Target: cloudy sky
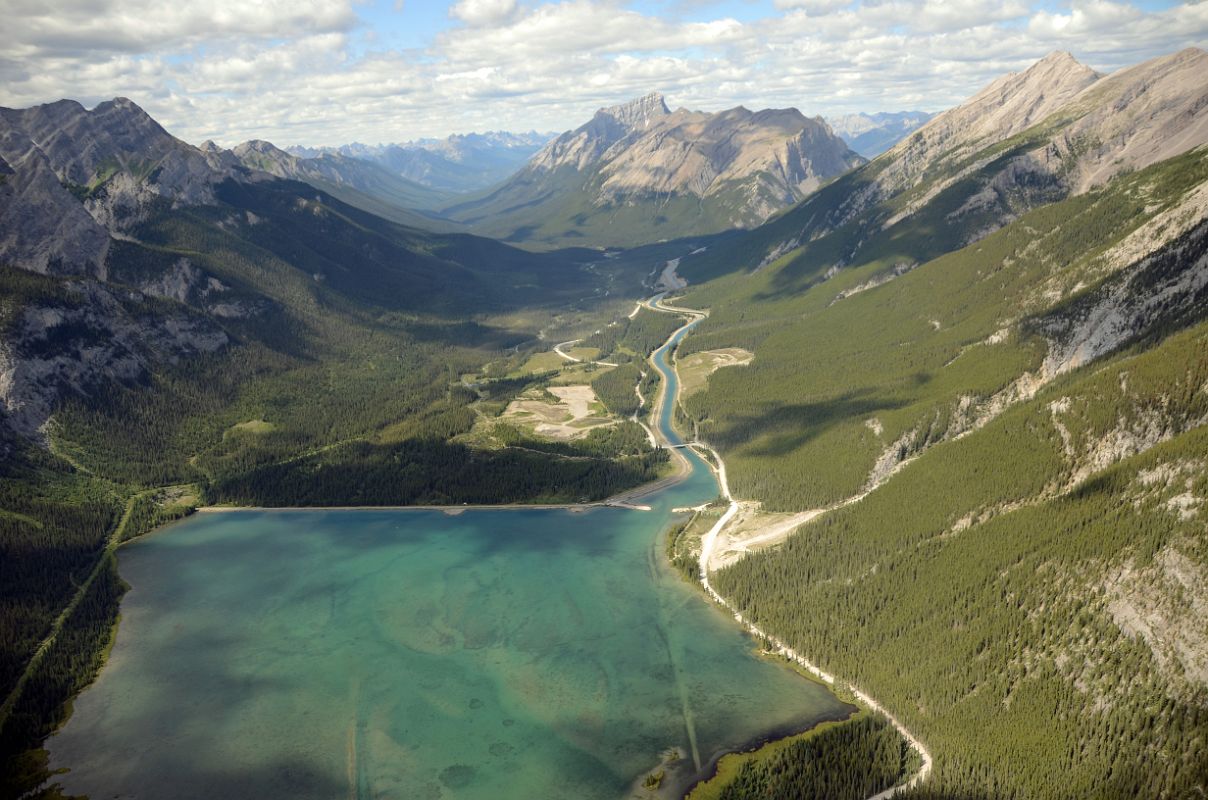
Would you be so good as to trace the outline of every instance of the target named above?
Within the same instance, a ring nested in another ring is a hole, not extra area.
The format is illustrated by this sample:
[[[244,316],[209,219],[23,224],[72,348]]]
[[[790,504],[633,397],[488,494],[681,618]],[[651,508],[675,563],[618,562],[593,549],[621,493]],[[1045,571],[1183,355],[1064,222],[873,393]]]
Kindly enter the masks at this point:
[[[1189,46],[1208,46],[1208,3],[1023,0],[573,0],[168,0],[0,0],[0,106],[22,107],[70,96],[90,106],[111,96],[129,96],[180,137],[196,143],[210,137],[226,145],[257,137],[287,144],[379,143],[487,129],[561,131],[584,122],[595,109],[655,90],[665,93],[668,104],[712,111],[741,104],[751,108],[795,106],[810,115],[882,110],[938,110],[952,105],[1004,72],[1018,70],[1056,48],[1070,51],[1082,62],[1106,71]]]

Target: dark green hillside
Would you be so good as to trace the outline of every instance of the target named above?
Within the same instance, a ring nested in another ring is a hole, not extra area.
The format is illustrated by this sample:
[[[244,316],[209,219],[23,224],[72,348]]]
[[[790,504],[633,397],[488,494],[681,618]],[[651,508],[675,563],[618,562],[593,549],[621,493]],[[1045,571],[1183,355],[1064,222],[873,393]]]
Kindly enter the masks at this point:
[[[625,361],[642,361],[652,352],[664,343],[674,331],[683,325],[685,318],[675,315],[651,311],[643,307],[635,316],[621,318],[608,327],[602,328],[583,340],[582,346],[599,348],[601,359]]]
[[[164,365],[133,382],[108,381],[77,397],[69,394],[57,419],[58,445],[92,470],[118,480],[153,485],[203,479],[212,466],[237,460],[256,463],[362,437],[405,419],[420,419],[442,412],[451,386],[505,349],[531,341],[534,331],[496,327],[481,315],[525,307],[561,306],[591,295],[598,276],[571,259],[522,253],[506,246],[468,236],[442,237],[399,227],[327,198],[300,183],[274,182],[258,185],[224,185],[222,206],[153,214],[137,231],[140,244],[117,243],[112,258],[112,279],[141,287],[183,258],[228,288],[219,294],[186,298],[186,304],[150,299],[129,309],[134,318],[154,313],[158,304],[214,322],[230,337],[231,345],[217,354]],[[246,434],[231,427],[258,418],[272,423],[270,432]],[[46,303],[61,285],[43,280]],[[231,311],[215,318],[216,300]],[[11,272],[13,281],[30,280]],[[76,337],[99,334],[79,330]]]
[[[902,457],[970,427],[991,397],[1008,389],[1022,373],[1038,371],[1048,347],[1030,326],[1013,326],[1022,316],[1044,310],[1038,287],[1074,286],[1084,273],[1094,274],[1100,254],[1157,214],[1180,201],[1188,187],[1208,178],[1208,156],[1192,154],[1122,179],[1105,190],[1043,207],[976,244],[925,264],[878,286],[886,276],[879,264],[845,269],[803,293],[782,290],[785,272],[802,270],[807,257],[748,276],[729,276],[688,295],[686,304],[711,308],[711,315],[683,345],[683,353],[733,345],[750,349],[757,357],[744,371],[721,371],[710,380],[709,391],[689,397],[687,408],[701,435],[722,449],[736,494],[761,499],[769,509],[792,510],[828,504],[859,492],[876,462],[892,443],[901,441]]]
[[[1208,782],[1208,699],[1204,685],[1184,672],[1186,663],[1120,628],[1125,608],[1158,604],[1171,641],[1194,642],[1199,618],[1189,596],[1165,595],[1181,563],[1202,564],[1208,556],[1201,513],[1183,516],[1171,499],[1186,489],[1202,499],[1208,491],[1203,463],[1208,441],[1202,422],[1208,415],[1208,326],[1201,324],[1146,352],[1123,355],[1095,368],[1076,373],[964,439],[938,445],[868,498],[805,527],[778,552],[750,557],[716,575],[715,584],[758,622],[880,698],[936,753],[935,777],[917,797],[1195,797]],[[1061,423],[1075,453],[1120,429],[1130,430],[1160,407],[1167,442],[1082,478],[1064,449]],[[1065,398],[1070,409],[1055,416],[1051,406]]]
[[[750,200],[742,186],[703,198],[687,195],[661,195],[637,196],[602,204],[593,201],[600,188],[598,180],[585,181],[577,171],[564,167],[538,185],[528,186],[520,175],[508,184],[441,210],[441,215],[465,225],[481,235],[496,237],[506,242],[538,250],[572,246],[621,247],[721,232],[733,228],[740,209]]]
[[[743,763],[732,776],[718,776],[705,785],[721,784],[716,792],[705,795],[723,800],[760,800],[767,797],[782,800],[800,800],[823,797],[833,800],[865,800],[894,785],[919,768],[912,761],[912,752],[884,716],[862,713],[851,720],[835,725],[825,725],[783,745],[773,745],[775,752],[765,758],[755,757]],[[690,800],[705,792],[699,788],[689,795]]]
[[[723,453],[736,496],[761,500],[771,511],[817,508],[874,490],[804,526],[781,547],[750,556],[715,574],[714,586],[760,626],[884,703],[934,753],[935,772],[911,797],[1081,798],[1200,797],[1208,790],[1208,636],[1202,616],[1208,492],[1208,293],[1203,276],[1208,232],[1195,205],[1179,206],[1208,182],[1208,155],[1201,150],[1117,179],[1105,188],[1038,208],[971,246],[948,237],[931,207],[846,251],[858,228],[844,226],[753,274],[725,274],[690,293],[682,304],[712,310],[681,348],[686,352],[738,345],[756,353],[744,370],[721,370],[685,404],[690,423]],[[1170,237],[1175,220],[1187,232]]]
[[[460,316],[521,306],[552,305],[578,296],[590,289],[583,266],[588,256],[587,252],[535,255],[483,238],[453,234],[442,235],[396,225],[318,193],[304,184],[276,180],[265,184],[225,183],[218,196],[226,205],[244,212],[245,219],[237,229],[246,243],[266,250],[324,286],[360,304]],[[224,206],[204,208],[215,221],[222,221]],[[245,222],[248,211],[273,223],[269,225]]]
[[[842,176],[766,224],[742,236],[728,239],[698,258],[686,259],[679,271],[695,283],[737,271],[755,270],[765,263],[769,254],[779,261],[774,282],[767,287],[769,293],[801,293],[821,281],[830,267],[876,268],[881,274],[891,274],[895,267],[916,265],[962,247],[983,230],[994,230],[1015,215],[1065,197],[1066,191],[1057,179],[1036,177],[1024,180],[997,196],[995,203],[967,212],[961,210],[972,196],[984,191],[1013,159],[1033,149],[1052,134],[1053,124],[1042,124],[1028,132],[984,151],[972,161],[981,165],[957,176],[956,167],[947,166],[938,173],[927,171],[913,189],[884,198],[875,180],[890,164],[888,155]],[[899,219],[904,211],[922,203],[914,213]],[[877,203],[857,202],[868,197],[877,198]]]

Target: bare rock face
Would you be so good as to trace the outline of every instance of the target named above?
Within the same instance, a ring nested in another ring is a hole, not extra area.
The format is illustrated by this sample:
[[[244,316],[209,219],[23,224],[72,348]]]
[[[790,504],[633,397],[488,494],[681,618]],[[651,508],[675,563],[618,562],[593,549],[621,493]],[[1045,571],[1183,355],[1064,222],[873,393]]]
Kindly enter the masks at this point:
[[[1208,143],[1208,52],[1193,48],[1158,58],[1104,77],[1077,62],[1067,53],[1053,53],[1021,74],[1003,77],[959,107],[938,116],[885,156],[886,165],[876,179],[884,194],[907,189],[925,176],[986,152],[949,176],[945,185],[981,166],[998,154],[987,148],[1028,130],[1034,145],[1005,168],[1020,174],[1044,173],[1061,182],[1066,192],[1078,194],[1108,181],[1117,174],[1142,168]]]
[[[1177,320],[1208,303],[1208,221],[1203,221],[1177,239],[1122,271],[1092,293],[1082,298],[1064,313],[1040,319],[1037,326],[1051,342],[1043,367],[1043,374],[1050,376],[1061,374],[1090,362],[1111,351],[1163,321]]]
[[[5,169],[0,175],[0,260],[43,274],[102,274],[110,241],[109,232],[91,216],[80,201],[65,189],[43,153],[20,131],[4,128],[0,118],[0,159]]]
[[[881,158],[889,161],[877,180],[883,192],[891,193],[908,188],[942,163],[953,163],[1032,127],[1075,99],[1081,92],[1099,80],[1100,74],[1076,61],[1068,52],[1054,52],[1021,73],[1012,73],[998,79],[964,103],[937,116]]]
[[[859,218],[894,198],[894,211],[876,218],[879,229],[885,230],[923,209],[942,192],[971,176],[978,176],[979,187],[948,217],[950,222],[979,218],[981,223],[970,223],[963,239],[969,245],[1037,206],[1090,190],[1125,172],[1140,169],[1208,143],[1208,53],[1192,48],[1103,77],[1063,52],[1054,52],[1025,71],[1000,78],[961,105],[940,114],[877,159],[863,171],[861,184],[814,225],[808,235],[817,236]],[[784,241],[801,240],[801,232]]]
[[[4,339],[0,341],[0,409],[9,426],[18,434],[35,438],[44,433],[46,424],[62,398],[71,394],[85,396],[105,382],[132,383],[145,379],[151,362],[175,360],[224,348],[230,343],[227,334],[202,316],[184,311],[170,314],[146,306],[141,295],[89,280],[68,282],[68,300],[35,304],[18,310]]]
[[[174,138],[133,102],[120,98],[102,103],[90,112],[70,99],[27,109],[0,109],[0,156],[9,171],[0,183],[0,259],[7,263],[44,274],[86,274],[103,278],[111,235],[120,235],[142,219],[150,204],[196,205],[212,202],[214,185],[230,177],[250,178],[232,155],[214,149],[203,151]]]
[[[213,203],[215,186],[226,179],[259,180],[269,176],[245,169],[231,153],[212,147],[201,150],[176,139],[131,101],[119,98],[88,110],[69,100],[22,110],[0,109],[0,264],[69,279],[61,284],[62,293],[20,305],[0,303],[5,325],[0,342],[0,420],[19,435],[37,438],[65,396],[86,395],[105,384],[145,381],[154,365],[226,348],[230,338],[211,318],[214,306],[238,306],[226,287],[182,257],[160,273],[121,275],[123,282],[139,284],[135,290],[108,283],[125,266],[114,258],[116,239],[123,239],[152,209]]]
[[[795,109],[767,110],[754,113],[742,107],[713,114],[680,110],[647,124],[639,136],[616,144],[604,153],[602,196],[615,197],[633,193],[667,193],[690,194],[702,197],[715,195],[748,181],[756,182],[760,191],[751,194],[768,196],[771,207],[753,209],[754,216],[765,217],[816,189],[825,178],[841,173],[862,161],[820,119],[808,119]]]
[[[579,171],[586,171],[604,159],[607,152],[622,142],[636,138],[670,114],[662,94],[652,93],[628,103],[598,110],[592,120],[576,129],[561,135],[547,145],[530,161],[529,168],[535,171],[552,171],[567,165]]]
[[[74,101],[66,100],[22,110],[2,110],[0,116],[8,125],[23,130],[38,147],[63,181],[84,186],[100,174],[127,169],[135,173],[159,170],[154,184],[161,191],[185,202],[196,202],[206,198],[215,170],[222,167],[220,158],[212,160],[199,150],[173,137],[131,100],[116,97],[88,111]]]
[[[1064,164],[1072,166],[1070,181],[1072,189],[1078,193],[1103,184],[1121,172],[1137,170],[1208,143],[1208,53],[1196,48],[1189,48],[1172,55],[1151,60],[1108,76],[1081,93],[1071,105],[1071,111],[1085,112],[1055,139],[1052,149]]]
[[[863,162],[821,119],[808,119],[796,109],[775,109],[753,112],[741,107],[715,113],[695,112],[684,109],[669,112],[661,95],[654,93],[620,106],[600,110],[590,123],[559,137],[534,158],[531,167],[536,170],[554,170],[568,165],[580,171],[597,170],[600,178],[598,197],[601,202],[621,200],[629,195],[680,194],[707,198],[752,180],[754,186],[745,188],[749,196],[769,198],[764,205],[739,216],[763,218],[810,193],[824,180]]]
[[[772,109],[756,112],[740,107],[715,113],[679,109],[671,113],[661,95],[653,93],[621,105],[599,110],[589,122],[556,138],[485,202],[452,209],[453,215],[471,222],[524,210],[538,220],[567,202],[599,210],[672,197],[700,198],[714,220],[725,219],[728,227],[750,227],[803,198],[826,180],[864,162],[819,118],[809,119],[795,109]],[[691,230],[676,230],[684,236]]]

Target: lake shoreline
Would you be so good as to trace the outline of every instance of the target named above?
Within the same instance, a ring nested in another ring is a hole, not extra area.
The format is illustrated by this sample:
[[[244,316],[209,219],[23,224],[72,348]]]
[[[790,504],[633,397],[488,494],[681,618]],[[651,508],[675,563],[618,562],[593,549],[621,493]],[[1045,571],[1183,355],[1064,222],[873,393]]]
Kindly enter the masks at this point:
[[[691,473],[691,468],[685,457],[676,450],[671,450],[675,470],[669,474],[611,496],[603,500],[580,503],[524,503],[447,505],[437,504],[393,505],[325,505],[303,506],[254,506],[220,505],[198,506],[195,513],[228,513],[250,511],[437,511],[453,517],[468,511],[565,510],[573,513],[581,513],[600,508],[616,508],[639,511],[652,511],[651,507],[635,502],[684,481]]]
[[[833,690],[837,685],[837,676],[827,673],[779,639],[766,633],[753,622],[747,619],[711,585],[709,578],[709,565],[717,538],[739,511],[740,505],[730,492],[724,461],[715,449],[702,442],[694,442],[694,446],[709,452],[716,463],[715,468],[702,458],[714,473],[723,496],[729,503],[727,510],[703,537],[699,562],[699,584],[709,598],[730,615],[750,634],[759,638],[775,648],[771,652],[786,658]],[[859,707],[882,714],[920,757],[922,763],[918,772],[902,783],[875,795],[868,800],[885,800],[899,791],[915,787],[929,776],[933,761],[930,751],[895,717],[873,698],[852,684],[847,684]],[[676,331],[661,349],[668,348],[678,336],[707,316],[707,312],[662,304],[664,292],[647,301],[648,308],[666,313],[687,314],[693,317],[692,321]],[[668,349],[667,368],[675,373],[678,388],[678,372],[669,357],[672,352]],[[667,436],[660,426],[655,425],[661,438],[668,442]],[[670,427],[674,414],[667,420]],[[660,394],[660,403],[667,392]],[[683,797],[691,793],[691,788]]]
[[[715,477],[723,496],[733,504],[726,482],[724,463],[718,454],[706,445],[693,443],[686,448],[683,442],[675,443],[671,437],[681,437],[675,428],[673,407],[666,423],[672,435],[659,423],[668,405],[677,403],[678,373],[671,357],[675,345],[707,314],[686,309],[662,306],[659,294],[645,303],[651,310],[690,316],[690,320],[676,330],[654,354],[665,350],[665,366],[675,379],[675,387],[651,356],[651,363],[664,379],[650,411],[651,428],[655,430],[659,445],[669,449],[674,469],[670,474],[599,501],[583,503],[520,503],[449,505],[295,506],[202,506],[195,509],[197,513],[220,514],[240,512],[359,511],[434,511],[453,518],[469,511],[563,510],[578,514],[601,508],[652,511],[651,507],[635,502],[683,482],[693,475],[695,467],[688,456],[680,451],[689,447]],[[829,715],[806,723],[780,724],[746,740],[742,745],[711,753],[703,765],[686,781],[673,781],[660,792],[656,790],[653,797],[687,798],[695,788],[718,774],[718,768],[725,756],[757,751],[775,742],[804,735],[829,723],[841,724],[859,714],[863,703],[855,705],[841,700],[853,710],[841,715]],[[732,613],[745,631],[763,636],[761,632],[735,612],[708,584],[706,578],[700,584],[721,609]],[[108,656],[115,643],[121,619],[120,614],[113,624],[101,669],[108,665]],[[173,527],[174,520],[118,546],[143,539]],[[826,684],[825,676],[794,653],[790,657],[819,673],[820,683]],[[924,750],[925,768],[911,784],[922,778],[931,762]],[[692,445],[709,452],[716,462],[715,466]],[[723,527],[731,515],[727,514],[717,524]],[[66,724],[65,720],[56,730],[61,731]],[[917,742],[910,737],[911,744],[918,747]],[[880,709],[873,701],[870,706]]]

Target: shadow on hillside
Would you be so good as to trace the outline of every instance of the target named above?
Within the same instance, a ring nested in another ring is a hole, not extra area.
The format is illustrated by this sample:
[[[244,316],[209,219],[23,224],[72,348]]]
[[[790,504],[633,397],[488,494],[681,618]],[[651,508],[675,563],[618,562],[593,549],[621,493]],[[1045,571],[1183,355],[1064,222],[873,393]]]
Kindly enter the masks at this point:
[[[906,404],[905,400],[887,398],[868,389],[860,389],[823,401],[766,407],[764,411],[737,417],[728,428],[734,433],[724,437],[737,446],[766,436],[769,440],[746,447],[747,454],[757,456],[780,456],[794,451],[844,421],[864,419],[877,413],[900,408]]]

